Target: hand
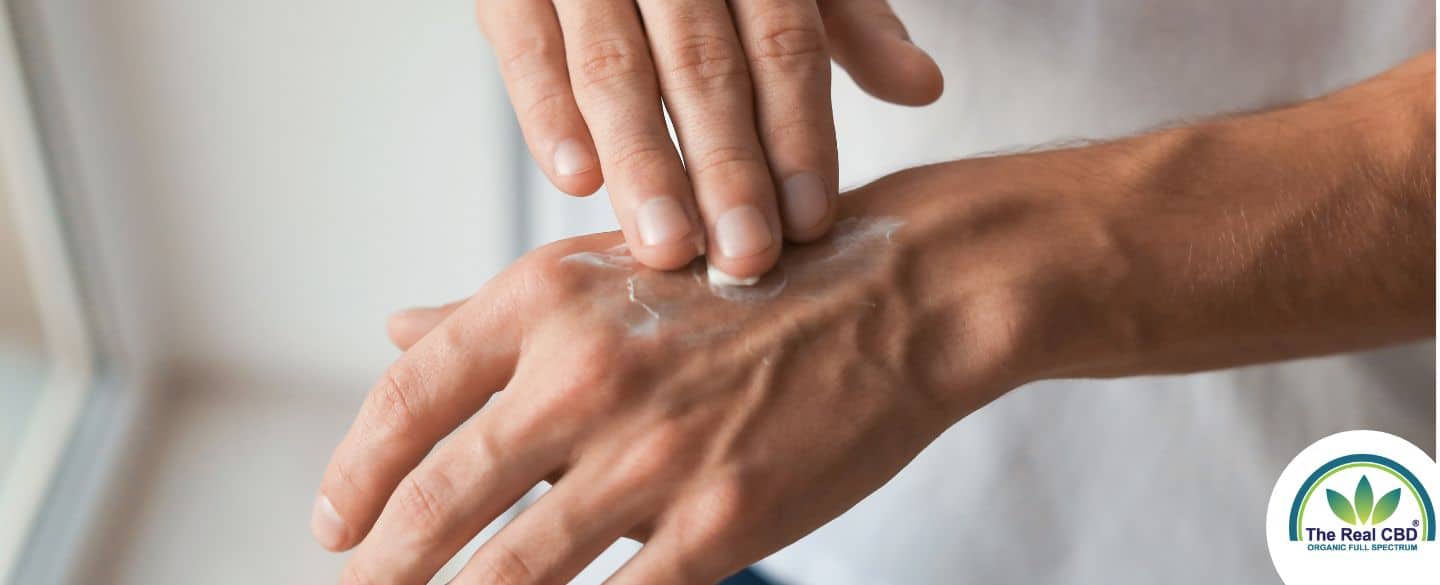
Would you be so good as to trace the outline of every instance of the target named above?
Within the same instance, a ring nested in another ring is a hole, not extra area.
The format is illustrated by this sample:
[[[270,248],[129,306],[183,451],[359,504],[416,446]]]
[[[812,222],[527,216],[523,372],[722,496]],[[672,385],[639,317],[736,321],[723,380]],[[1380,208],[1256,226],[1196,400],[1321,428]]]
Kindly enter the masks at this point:
[[[466,542],[536,483],[549,477],[555,486],[477,552],[456,583],[563,583],[624,534],[646,541],[644,549],[612,579],[617,583],[712,583],[820,526],[881,485],[952,422],[1015,384],[1006,374],[1009,339],[1003,282],[966,292],[966,309],[940,308],[940,297],[923,284],[934,274],[915,265],[935,239],[935,214],[918,208],[936,201],[926,173],[912,173],[843,199],[846,208],[830,239],[789,250],[776,269],[753,288],[714,287],[701,267],[659,273],[638,266],[613,232],[563,241],[531,253],[463,304],[397,318],[393,337],[408,350],[375,388],[325,474],[316,527],[321,542],[336,550],[360,543],[345,572],[345,583],[423,583]],[[967,349],[958,359],[935,360],[938,351],[955,343]],[[952,327],[965,312],[965,332]],[[969,318],[971,309],[987,311],[980,319]]]
[[[643,264],[660,270],[677,269],[705,252],[714,268],[739,279],[766,273],[779,256],[783,237],[800,243],[824,236],[833,220],[838,179],[835,130],[831,112],[829,55],[848,70],[863,87],[881,99],[918,106],[938,98],[942,83],[937,65],[911,42],[885,0],[623,0],[479,0],[478,21],[493,47],[532,156],[560,190],[577,195],[590,194],[606,181],[617,218],[633,255]],[[672,119],[685,158],[674,150],[664,114]]]
[[[1434,59],[1428,54],[1354,88],[1294,107],[1079,148],[957,162],[901,172],[839,199],[837,230],[825,240],[789,250],[778,267],[754,288],[713,287],[701,269],[657,274],[634,265],[614,233],[567,240],[532,252],[461,305],[402,315],[391,334],[407,350],[374,388],[325,472],[312,523],[318,539],[334,551],[359,545],[344,574],[346,583],[420,583],[530,487],[547,478],[555,487],[479,549],[457,582],[561,583],[622,534],[646,541],[640,553],[613,578],[618,583],[713,583],[814,529],[878,488],[946,427],[1010,389],[1036,379],[1184,372],[1361,349],[1434,336]]]

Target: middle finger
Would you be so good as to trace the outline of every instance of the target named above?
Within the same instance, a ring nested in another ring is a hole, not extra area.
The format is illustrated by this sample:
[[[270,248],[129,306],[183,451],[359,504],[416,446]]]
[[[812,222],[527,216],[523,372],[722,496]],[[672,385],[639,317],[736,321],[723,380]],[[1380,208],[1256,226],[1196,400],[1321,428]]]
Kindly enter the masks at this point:
[[[773,266],[781,250],[780,225],[773,181],[756,128],[753,87],[744,51],[740,44],[728,6],[724,0],[638,0],[659,75],[660,88],[683,149],[685,163],[709,237],[709,262],[714,269],[740,279],[760,276]]]
[[[654,66],[639,17],[631,0],[554,0],[564,37],[568,64],[576,101],[595,141],[613,207],[632,254],[645,265],[659,269],[675,269],[687,264],[704,249],[705,241],[690,184],[665,124]]]

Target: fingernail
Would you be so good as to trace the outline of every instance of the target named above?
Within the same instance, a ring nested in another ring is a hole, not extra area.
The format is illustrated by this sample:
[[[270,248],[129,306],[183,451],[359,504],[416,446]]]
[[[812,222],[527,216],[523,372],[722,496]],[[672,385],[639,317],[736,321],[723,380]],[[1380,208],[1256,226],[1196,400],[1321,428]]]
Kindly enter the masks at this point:
[[[793,175],[782,183],[783,203],[781,207],[782,215],[787,226],[794,230],[807,230],[819,224],[827,214],[829,207],[829,199],[824,182],[816,173],[804,172]]]
[[[572,138],[568,138],[559,142],[555,148],[553,155],[553,164],[554,172],[559,176],[565,177],[577,175],[589,170],[595,165],[595,160],[589,149],[584,146],[580,141]]]
[[[346,529],[344,522],[329,499],[324,494],[317,496],[312,510],[311,527],[312,533],[318,542],[328,549],[337,550],[343,545]]]
[[[754,206],[745,205],[731,209],[720,216],[715,225],[716,245],[722,255],[733,258],[747,257],[763,251],[773,243],[774,238],[763,214]]]
[[[642,244],[649,246],[664,244],[676,241],[690,233],[691,229],[690,221],[681,205],[671,196],[658,196],[645,201],[636,209],[636,224]]]

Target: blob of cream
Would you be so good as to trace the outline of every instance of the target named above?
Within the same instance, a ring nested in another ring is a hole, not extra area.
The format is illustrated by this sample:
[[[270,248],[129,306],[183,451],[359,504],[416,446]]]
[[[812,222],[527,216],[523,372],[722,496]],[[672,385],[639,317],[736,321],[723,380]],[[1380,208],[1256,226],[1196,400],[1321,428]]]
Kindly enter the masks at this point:
[[[780,296],[789,284],[791,270],[820,269],[836,263],[857,259],[875,247],[889,244],[894,233],[904,226],[904,221],[897,217],[846,217],[835,224],[829,241],[830,253],[809,265],[792,266],[783,261],[763,277],[740,279],[708,266],[702,271],[697,264],[689,269],[693,280],[715,298],[734,303],[750,303],[761,302]],[[580,264],[600,269],[627,272],[624,295],[629,305],[621,318],[631,336],[652,336],[667,318],[667,300],[649,289],[643,276],[647,270],[636,261],[624,243],[605,250],[574,253],[561,258],[560,262]]]

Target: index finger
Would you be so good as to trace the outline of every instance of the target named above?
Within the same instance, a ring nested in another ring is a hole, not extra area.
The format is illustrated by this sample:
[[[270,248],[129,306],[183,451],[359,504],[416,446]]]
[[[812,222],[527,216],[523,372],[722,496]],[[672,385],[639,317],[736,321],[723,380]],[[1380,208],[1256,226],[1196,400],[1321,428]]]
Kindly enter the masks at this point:
[[[563,37],[553,7],[547,2],[478,0],[477,16],[483,32],[491,42],[499,60],[500,70],[526,142],[533,158],[557,188],[574,195],[592,194],[601,184],[602,176],[596,160],[593,141],[575,102],[567,73]]]
[[[830,65],[823,22],[816,3],[787,0],[756,0],[731,4],[740,38],[748,58],[756,89],[754,97],[756,124],[779,194],[778,202],[785,234],[791,241],[808,242],[824,236],[834,220],[838,193],[838,151],[831,99]]]
[[[500,302],[483,291],[393,363],[369,393],[354,422],[329,461],[312,513],[311,528],[316,539],[329,550],[347,550],[363,539],[401,479],[420,462],[433,445],[484,405],[493,393],[504,386],[512,374],[519,351],[519,320],[508,316],[512,303]]]

